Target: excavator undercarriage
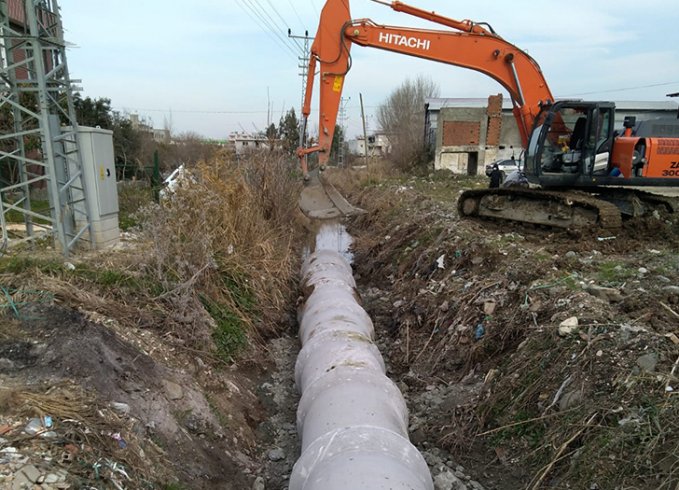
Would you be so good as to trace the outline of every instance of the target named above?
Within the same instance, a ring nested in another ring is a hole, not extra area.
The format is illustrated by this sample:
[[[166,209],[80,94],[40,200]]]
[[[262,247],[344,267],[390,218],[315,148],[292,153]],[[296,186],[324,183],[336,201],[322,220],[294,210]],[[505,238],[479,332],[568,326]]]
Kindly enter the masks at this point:
[[[679,202],[677,198],[667,197],[637,190],[613,188],[598,189],[596,194],[580,191],[554,191],[533,189],[511,188],[501,189],[481,189],[464,191],[458,201],[458,212],[461,217],[466,217],[504,220],[560,228],[585,228],[596,227],[604,229],[616,229],[621,227],[623,217],[637,217],[653,215],[654,212],[663,213],[671,213],[679,211]]]

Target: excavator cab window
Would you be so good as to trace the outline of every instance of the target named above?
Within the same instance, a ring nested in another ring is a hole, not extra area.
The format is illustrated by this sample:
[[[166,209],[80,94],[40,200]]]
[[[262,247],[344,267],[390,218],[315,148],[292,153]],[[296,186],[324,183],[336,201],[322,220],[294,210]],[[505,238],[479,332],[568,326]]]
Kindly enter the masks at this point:
[[[575,173],[579,171],[582,157],[582,148],[587,132],[588,110],[570,107],[555,107],[553,111],[545,120],[540,137],[537,142],[535,155],[542,173]]]
[[[609,107],[600,107],[594,104],[580,104],[570,105],[556,104],[541,127],[536,129],[540,134],[534,134],[532,140],[535,163],[543,174],[583,174],[606,173],[613,126],[613,109]]]

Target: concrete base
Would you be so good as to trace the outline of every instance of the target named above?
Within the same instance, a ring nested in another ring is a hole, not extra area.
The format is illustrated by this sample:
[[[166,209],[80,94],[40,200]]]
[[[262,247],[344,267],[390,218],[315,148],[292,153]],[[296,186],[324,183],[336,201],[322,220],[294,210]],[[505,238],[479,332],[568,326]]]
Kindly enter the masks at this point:
[[[114,246],[120,242],[120,232],[118,218],[118,214],[114,214],[103,217],[97,221],[93,221],[91,225],[91,230],[94,238],[95,248],[99,250]],[[90,237],[89,233],[85,233],[82,240],[89,241]]]

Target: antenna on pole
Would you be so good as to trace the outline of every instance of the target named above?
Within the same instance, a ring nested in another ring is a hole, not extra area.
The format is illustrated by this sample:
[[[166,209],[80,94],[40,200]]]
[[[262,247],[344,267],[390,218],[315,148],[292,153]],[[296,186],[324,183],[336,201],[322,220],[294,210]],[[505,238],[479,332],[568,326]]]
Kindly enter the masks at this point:
[[[671,98],[678,97],[679,97],[679,92],[675,92],[677,93],[672,93],[665,95],[668,97],[673,97]],[[679,108],[677,114],[677,119],[679,119]]]

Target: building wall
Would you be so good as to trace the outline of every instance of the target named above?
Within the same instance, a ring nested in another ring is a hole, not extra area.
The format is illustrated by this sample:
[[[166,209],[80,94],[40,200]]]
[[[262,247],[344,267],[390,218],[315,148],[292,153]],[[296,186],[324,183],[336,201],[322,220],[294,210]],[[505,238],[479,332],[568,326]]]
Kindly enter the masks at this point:
[[[447,108],[443,107],[438,116],[438,121],[435,160],[435,169],[448,169],[455,173],[472,174],[478,174],[483,173],[484,167],[480,163],[485,161],[487,129],[488,127],[486,109],[480,108]],[[475,153],[478,164],[476,170],[469,167],[471,153],[473,163]]]
[[[503,108],[501,96],[491,96],[488,100],[488,106],[482,107],[483,99],[429,99],[425,121],[425,136],[429,145],[433,146],[435,158],[435,169],[448,169],[456,173],[469,174],[484,174],[485,166],[499,159],[520,158],[523,150],[523,145],[517,124],[508,100]],[[635,116],[638,122],[652,119],[677,117],[677,107],[675,103],[666,102],[621,101],[616,104],[615,128],[621,129],[625,116]],[[474,106],[470,107],[461,106],[467,102]],[[438,106],[433,103],[438,101]]]
[[[369,136],[368,149],[368,155],[377,157],[380,156],[384,156],[391,152],[391,148],[390,143],[386,135],[380,134],[377,134]],[[349,154],[358,155],[360,156],[365,155],[365,140],[361,137],[347,141],[347,150]]]

